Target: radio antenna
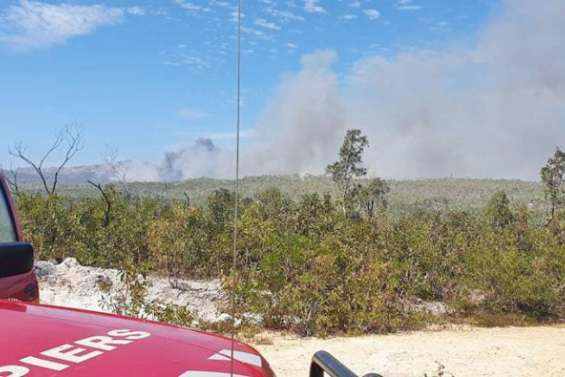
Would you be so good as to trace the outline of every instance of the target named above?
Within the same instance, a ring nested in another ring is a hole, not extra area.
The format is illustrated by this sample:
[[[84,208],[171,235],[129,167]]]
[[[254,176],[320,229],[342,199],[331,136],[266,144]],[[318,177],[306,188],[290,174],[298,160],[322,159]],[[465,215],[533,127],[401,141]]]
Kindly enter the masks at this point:
[[[236,88],[236,141],[235,176],[235,193],[233,229],[233,245],[231,286],[231,331],[230,372],[232,377],[234,377],[234,358],[235,348],[236,326],[236,298],[235,296],[237,280],[237,249],[239,218],[239,207],[240,153],[240,141],[241,95],[241,4],[242,0],[237,0],[237,29],[236,62],[236,75],[237,79]]]

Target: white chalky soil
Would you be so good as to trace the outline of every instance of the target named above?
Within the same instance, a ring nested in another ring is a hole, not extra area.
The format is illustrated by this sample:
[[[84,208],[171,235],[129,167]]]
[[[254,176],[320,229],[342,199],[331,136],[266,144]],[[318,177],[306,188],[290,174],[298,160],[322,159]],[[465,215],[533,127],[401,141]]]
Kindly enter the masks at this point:
[[[310,358],[317,350],[326,350],[342,361],[360,376],[370,372],[377,372],[386,377],[411,377],[438,376],[438,362],[446,367],[444,377],[487,377],[565,377],[565,325],[546,327],[471,328],[467,327],[457,327],[451,330],[427,331],[389,335],[325,339],[301,339],[294,337],[272,335],[273,345],[258,345],[257,348],[265,357],[279,377],[306,377],[309,369]]]

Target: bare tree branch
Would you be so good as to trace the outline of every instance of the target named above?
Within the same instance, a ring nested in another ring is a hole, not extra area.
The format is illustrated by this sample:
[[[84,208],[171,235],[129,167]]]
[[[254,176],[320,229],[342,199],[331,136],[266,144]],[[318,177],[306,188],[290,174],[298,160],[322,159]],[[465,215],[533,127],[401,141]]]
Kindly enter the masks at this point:
[[[15,145],[14,148],[9,150],[10,155],[20,159],[32,167],[39,177],[45,190],[47,194],[50,194],[49,186],[48,185],[47,180],[41,166],[34,163],[31,159],[26,156],[26,152],[25,148],[21,142]]]
[[[64,135],[63,132],[59,132],[57,135],[55,140],[52,145],[49,149],[43,156],[40,161],[38,166],[41,170],[42,169],[45,162],[52,153],[60,147],[64,139]]]
[[[74,126],[67,126],[64,130],[58,133],[55,140],[41,158],[37,164],[27,155],[26,149],[21,142],[16,144],[9,151],[10,155],[23,161],[33,169],[40,179],[44,189],[48,196],[55,193],[58,183],[60,174],[64,168],[75,156],[81,149],[81,134]],[[44,165],[48,159],[56,150],[60,149],[65,141],[68,142],[63,160],[56,168],[51,185],[48,182],[48,178],[44,169]]]
[[[103,199],[106,205],[105,211],[104,214],[104,220],[103,227],[105,227],[109,226],[111,219],[111,215],[112,203],[108,195],[105,191],[103,186],[99,183],[95,183],[94,181],[88,179],[88,183],[98,190],[100,192]]]
[[[59,175],[69,161],[73,159],[76,154],[82,149],[81,140],[81,134],[77,129],[72,126],[67,126],[64,133],[62,140],[66,139],[67,143],[67,147],[64,158],[62,162],[57,168],[54,175],[53,180],[52,186],[51,193],[54,193],[56,189],[58,183]],[[57,148],[62,144],[60,142]]]

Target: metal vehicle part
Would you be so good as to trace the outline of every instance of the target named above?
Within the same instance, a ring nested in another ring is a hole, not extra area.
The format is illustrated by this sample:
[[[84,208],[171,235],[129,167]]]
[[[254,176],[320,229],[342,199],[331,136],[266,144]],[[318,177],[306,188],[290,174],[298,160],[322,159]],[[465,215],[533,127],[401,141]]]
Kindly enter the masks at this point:
[[[324,377],[324,375],[328,375],[330,377],[359,377],[338,360],[326,351],[319,351],[313,356],[310,368],[310,377]],[[382,377],[381,375],[374,373],[363,375],[363,377]]]

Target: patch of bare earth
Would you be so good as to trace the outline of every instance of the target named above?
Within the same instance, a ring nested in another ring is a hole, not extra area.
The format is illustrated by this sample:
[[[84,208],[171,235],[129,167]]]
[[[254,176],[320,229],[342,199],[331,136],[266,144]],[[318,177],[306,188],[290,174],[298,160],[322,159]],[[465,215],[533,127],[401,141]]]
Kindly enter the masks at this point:
[[[291,336],[269,335],[258,343],[265,343],[266,338],[270,344],[256,346],[269,362],[279,377],[303,377],[307,376],[311,356],[318,350],[327,350],[360,375],[370,372],[377,372],[386,377],[440,376],[471,377],[489,376],[504,377],[508,376],[565,377],[565,326],[561,326],[534,327],[483,328],[457,327],[448,330],[405,333],[388,335],[324,339],[307,338],[303,339]]]

